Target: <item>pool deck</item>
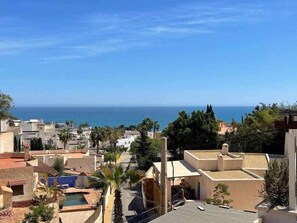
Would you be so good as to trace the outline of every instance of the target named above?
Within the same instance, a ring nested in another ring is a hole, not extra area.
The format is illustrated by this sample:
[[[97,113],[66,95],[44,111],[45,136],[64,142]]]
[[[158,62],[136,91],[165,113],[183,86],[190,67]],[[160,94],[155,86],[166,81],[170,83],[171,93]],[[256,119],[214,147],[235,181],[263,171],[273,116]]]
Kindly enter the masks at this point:
[[[73,222],[81,223],[85,222],[94,212],[94,210],[87,210],[85,211],[76,211],[75,213],[69,212],[65,212],[59,213],[59,217],[61,217],[63,223],[75,223]]]
[[[61,211],[62,212],[80,211],[87,210],[95,209],[97,201],[99,201],[101,197],[101,192],[97,190],[91,189],[85,189],[71,188],[67,188],[69,189],[65,189],[62,191],[66,194],[71,193],[80,193],[78,192],[89,193],[84,195],[84,196],[88,204],[82,205],[68,206],[64,206]]]

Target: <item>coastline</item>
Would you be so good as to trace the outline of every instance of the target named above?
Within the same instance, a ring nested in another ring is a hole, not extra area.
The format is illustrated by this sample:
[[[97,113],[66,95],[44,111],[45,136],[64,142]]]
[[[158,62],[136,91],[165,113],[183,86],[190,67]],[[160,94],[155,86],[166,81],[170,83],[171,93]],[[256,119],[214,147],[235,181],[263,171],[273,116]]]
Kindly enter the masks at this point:
[[[195,110],[205,110],[207,106],[166,106],[162,107],[156,106],[139,107],[141,106],[127,107],[118,106],[114,107],[100,107],[95,107],[16,107],[12,109],[12,114],[22,120],[37,119],[41,119],[47,122],[64,122],[67,120],[73,120],[76,125],[87,122],[92,126],[115,126],[124,125],[126,126],[139,124],[143,119],[148,117],[159,122],[161,130],[165,128],[168,124],[176,119],[180,111],[186,111],[188,114]],[[239,122],[242,116],[252,111],[254,107],[252,106],[213,106],[214,111],[217,119],[223,120],[225,122],[230,122],[234,119]]]

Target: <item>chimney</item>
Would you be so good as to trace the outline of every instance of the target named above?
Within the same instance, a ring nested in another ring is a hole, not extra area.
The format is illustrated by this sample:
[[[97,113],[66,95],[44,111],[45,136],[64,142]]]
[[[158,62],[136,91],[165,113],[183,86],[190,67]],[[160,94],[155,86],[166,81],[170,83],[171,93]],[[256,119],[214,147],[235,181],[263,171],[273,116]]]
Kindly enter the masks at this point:
[[[224,171],[224,159],[222,154],[220,154],[222,153],[218,154],[217,158],[218,162],[218,170],[220,171]]]
[[[24,159],[25,161],[29,161],[30,157],[30,153],[29,152],[30,148],[29,144],[25,144],[23,147],[24,153]]]
[[[222,153],[223,155],[227,155],[229,151],[228,152],[229,147],[227,143],[224,143],[222,146]]]
[[[244,153],[240,153],[240,158],[242,158],[243,159],[242,164],[242,168],[245,168],[245,154]]]
[[[163,215],[167,213],[168,198],[167,197],[167,139],[166,137],[162,137],[161,140],[161,189],[160,193],[161,197],[160,202],[161,204],[160,209],[161,215]]]

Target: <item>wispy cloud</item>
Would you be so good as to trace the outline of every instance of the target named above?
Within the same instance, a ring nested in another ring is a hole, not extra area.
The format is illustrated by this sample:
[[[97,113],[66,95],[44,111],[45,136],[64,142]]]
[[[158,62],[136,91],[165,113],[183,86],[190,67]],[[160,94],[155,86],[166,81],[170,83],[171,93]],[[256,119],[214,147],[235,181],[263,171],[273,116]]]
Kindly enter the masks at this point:
[[[43,62],[47,63],[48,62],[54,60],[66,60],[82,58],[98,56],[103,54],[128,49],[134,47],[143,47],[147,45],[147,43],[143,42],[138,42],[140,43],[134,42],[134,43],[117,39],[112,40],[102,41],[100,42],[87,44],[85,45],[78,45],[66,47],[63,55],[53,56],[45,58],[43,58]]]
[[[58,45],[56,44],[61,44],[62,42],[56,39],[50,38],[43,38],[45,39],[35,38],[37,39],[17,40],[0,40],[0,55],[4,55],[18,53],[27,50],[35,49],[39,48],[43,48],[54,47]]]
[[[28,38],[24,39],[20,38],[16,38],[12,40],[0,40],[0,55],[6,54],[17,53],[27,50],[41,48],[49,48],[55,50],[49,50],[48,57],[41,59],[44,61],[72,59],[97,56],[102,54],[125,50],[137,47],[141,47],[158,42],[158,37],[167,38],[177,38],[198,35],[207,35],[205,34],[216,32],[218,27],[232,25],[232,26],[247,23],[259,22],[266,18],[267,11],[259,5],[238,4],[235,6],[227,6],[223,4],[208,2],[204,2],[202,6],[200,2],[191,4],[184,4],[162,10],[156,11],[123,12],[118,14],[97,13],[81,17],[74,20],[72,29],[67,31],[63,36],[59,33],[51,34],[49,38]],[[4,22],[9,20],[2,19]]]

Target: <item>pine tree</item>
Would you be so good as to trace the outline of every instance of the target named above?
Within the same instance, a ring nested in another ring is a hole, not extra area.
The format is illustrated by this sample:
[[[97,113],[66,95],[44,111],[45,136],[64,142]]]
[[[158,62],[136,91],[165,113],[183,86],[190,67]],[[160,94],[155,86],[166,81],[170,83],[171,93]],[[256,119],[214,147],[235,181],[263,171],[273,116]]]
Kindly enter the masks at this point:
[[[154,156],[154,151],[151,151],[151,144],[149,141],[146,130],[142,129],[140,132],[140,136],[138,140],[136,141],[138,145],[136,148],[136,151],[135,151],[139,168],[139,169],[146,170],[150,167],[154,158],[155,157],[151,157]]]

